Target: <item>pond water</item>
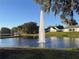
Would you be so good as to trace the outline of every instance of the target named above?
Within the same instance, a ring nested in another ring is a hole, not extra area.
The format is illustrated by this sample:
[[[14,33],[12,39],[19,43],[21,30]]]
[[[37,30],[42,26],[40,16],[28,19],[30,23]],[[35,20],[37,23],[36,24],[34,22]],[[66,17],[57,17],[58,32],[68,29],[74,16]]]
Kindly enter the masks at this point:
[[[48,36],[45,40],[47,41],[44,43],[38,43],[38,39],[34,39],[20,38],[10,38],[0,39],[0,47],[14,47],[21,46],[34,47],[42,47],[40,46],[47,48],[79,48],[79,38],[75,38],[63,37],[49,37],[48,39]]]

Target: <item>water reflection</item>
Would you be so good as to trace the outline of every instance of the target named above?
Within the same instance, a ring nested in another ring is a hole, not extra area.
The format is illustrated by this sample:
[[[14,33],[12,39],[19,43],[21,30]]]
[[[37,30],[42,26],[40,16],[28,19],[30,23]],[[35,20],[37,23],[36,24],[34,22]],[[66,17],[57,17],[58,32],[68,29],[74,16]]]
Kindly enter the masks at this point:
[[[75,39],[77,38],[70,38],[70,48],[76,48],[76,45],[75,42],[76,44]]]
[[[39,48],[45,48],[45,43],[39,43]]]
[[[51,47],[55,47],[56,48],[58,43],[57,42],[57,37],[50,37],[51,41]]]
[[[9,39],[0,39],[0,47],[8,47],[17,46],[18,43],[16,42],[18,41],[11,38],[7,38]]]
[[[70,44],[70,38],[66,37],[63,38],[64,46],[67,47],[71,47],[69,46]]]
[[[0,39],[0,47],[11,47],[24,46],[34,47],[47,48],[79,48],[79,38],[75,38],[63,37],[49,37],[51,38],[47,37],[46,37],[45,41],[47,42],[43,43],[38,43],[38,39],[34,39],[20,38],[12,38]]]
[[[39,40],[35,39],[31,39],[23,38],[19,38],[19,42],[18,40],[19,45],[17,46],[29,46],[34,47],[38,47],[38,42],[37,41]]]
[[[79,38],[75,38],[63,37],[52,37],[50,38],[51,40],[51,48],[79,48]]]
[[[76,38],[73,38],[65,37],[63,38],[64,42],[64,47],[69,48],[76,48],[76,44],[75,46],[76,41],[75,43]]]
[[[11,47],[24,46],[35,47],[39,47],[38,46],[37,40],[38,41],[37,39],[33,39],[21,38],[8,38],[6,39],[0,39],[0,47]]]
[[[75,38],[75,42],[76,48],[79,48],[79,38]]]

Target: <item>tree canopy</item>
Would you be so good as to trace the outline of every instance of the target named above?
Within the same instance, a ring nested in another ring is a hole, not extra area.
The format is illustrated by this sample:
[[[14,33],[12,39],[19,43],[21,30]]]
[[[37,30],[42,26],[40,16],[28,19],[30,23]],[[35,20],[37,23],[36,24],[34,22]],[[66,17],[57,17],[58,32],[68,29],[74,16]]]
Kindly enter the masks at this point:
[[[29,23],[25,23],[16,27],[13,27],[12,30],[13,34],[15,32],[25,33],[32,34],[38,33],[38,28],[39,28],[37,24],[38,23],[32,22],[27,22]]]
[[[1,33],[0,34],[11,34],[11,30],[10,29],[6,27],[2,27],[1,29]]]
[[[73,15],[74,17],[74,13],[75,11],[78,15],[79,13],[79,0],[35,0],[37,4],[38,3],[39,4],[44,11],[44,12],[48,12],[53,11],[56,16],[59,12],[61,15],[62,16],[60,16],[63,22],[64,23],[65,23],[70,26],[73,26],[78,24],[74,18]]]

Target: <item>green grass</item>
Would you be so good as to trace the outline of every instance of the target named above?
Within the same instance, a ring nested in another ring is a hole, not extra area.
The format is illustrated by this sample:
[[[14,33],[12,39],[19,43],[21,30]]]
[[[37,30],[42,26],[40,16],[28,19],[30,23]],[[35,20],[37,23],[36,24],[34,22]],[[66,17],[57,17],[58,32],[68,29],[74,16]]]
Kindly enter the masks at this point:
[[[46,36],[56,36],[69,37],[79,37],[79,32],[48,32],[47,31]],[[38,34],[22,34],[22,36],[38,36]]]
[[[45,36],[54,36],[67,37],[79,37],[79,32],[49,32],[45,34],[47,35]]]
[[[47,32],[45,35],[49,37],[52,36],[65,37],[79,37],[79,32]],[[29,37],[33,36],[34,37],[38,37],[38,34],[22,34],[19,36],[24,37]]]
[[[21,34],[21,36],[38,36],[38,34]]]
[[[65,49],[47,49],[43,48],[45,49],[41,48],[4,48],[0,49],[0,57],[1,55],[0,59],[79,59],[79,49],[71,49],[73,48]]]

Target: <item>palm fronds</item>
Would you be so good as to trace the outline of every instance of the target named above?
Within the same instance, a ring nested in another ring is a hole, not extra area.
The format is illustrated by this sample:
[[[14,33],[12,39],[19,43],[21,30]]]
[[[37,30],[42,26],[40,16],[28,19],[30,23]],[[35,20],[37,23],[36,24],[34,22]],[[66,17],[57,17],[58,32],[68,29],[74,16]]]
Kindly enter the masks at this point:
[[[64,20],[64,22],[71,25],[71,23],[73,23],[72,25],[77,25],[77,24],[76,20],[73,18],[74,14],[73,12],[75,11],[78,15],[79,13],[79,0],[34,0],[39,4],[40,4],[42,9],[46,12],[50,12],[51,9],[54,13],[56,15],[60,12],[62,13],[60,14],[64,16],[59,16],[62,17],[60,18]],[[76,23],[74,24],[75,21]]]

